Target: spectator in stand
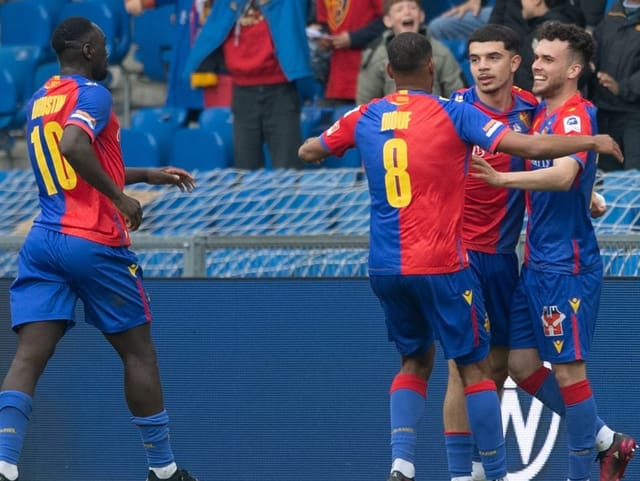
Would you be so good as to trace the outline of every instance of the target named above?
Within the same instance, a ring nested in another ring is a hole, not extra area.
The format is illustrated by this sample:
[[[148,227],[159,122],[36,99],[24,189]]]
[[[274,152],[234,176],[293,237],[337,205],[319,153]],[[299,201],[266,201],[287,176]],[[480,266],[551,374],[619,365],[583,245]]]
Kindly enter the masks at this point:
[[[387,47],[390,41],[398,34],[404,32],[417,32],[425,35],[432,45],[432,55],[435,69],[432,94],[447,97],[453,92],[464,87],[460,66],[447,47],[440,42],[432,38],[424,25],[425,14],[421,7],[419,0],[383,0],[383,22],[388,29],[368,48],[363,53],[362,64],[358,78],[356,104],[366,103],[375,98],[382,97],[395,91],[395,82],[387,75],[386,70],[388,59]]]
[[[624,163],[622,167],[615,159],[605,155],[600,156],[599,167],[605,170],[624,169],[640,169],[640,93],[640,0],[618,0],[613,5],[609,12],[593,33],[596,44],[595,66],[597,78],[595,82],[592,100],[598,108],[597,118],[600,131],[611,135],[622,147],[624,155]]]
[[[492,8],[489,0],[468,0],[452,8],[434,19],[429,23],[428,27],[432,37],[441,40],[466,40],[473,31],[487,23],[491,14]],[[430,8],[426,7],[427,15]]]
[[[299,0],[276,0],[268,2],[252,0],[216,0],[208,17],[196,39],[186,62],[186,73],[192,73],[210,53],[220,48],[233,83],[232,102],[235,167],[243,169],[257,169],[266,166],[263,146],[265,142],[269,152],[272,166],[278,168],[300,168],[297,158],[297,148],[301,141],[300,115],[301,111],[301,101],[295,82],[312,77],[305,29],[307,17],[308,4]]]
[[[522,58],[522,62],[514,77],[515,85],[526,90],[531,90],[533,83],[532,66],[534,57],[533,48],[536,29],[546,21],[553,20],[563,23],[570,23],[585,27],[585,18],[581,9],[570,0],[496,0],[494,6],[489,23],[504,25],[514,30],[522,41],[519,53]]]
[[[171,5],[175,6],[178,25],[172,59],[170,65],[166,106],[187,108],[190,112],[190,117],[195,119],[203,108],[217,106],[229,105],[231,101],[231,79],[226,73],[222,56],[219,50],[210,53],[203,61],[195,73],[188,77],[182,75],[187,57],[196,35],[209,13],[214,0],[124,0],[126,10],[133,15],[139,15],[145,10]]]
[[[385,28],[382,19],[382,0],[345,0],[341,3],[330,0],[318,0],[316,6],[317,12],[316,19],[318,24],[311,26],[326,34],[318,40],[319,48],[330,51],[331,55],[327,83],[325,90],[325,103],[330,105],[351,104],[355,103],[358,72],[359,73],[363,49],[371,42],[381,35]]]

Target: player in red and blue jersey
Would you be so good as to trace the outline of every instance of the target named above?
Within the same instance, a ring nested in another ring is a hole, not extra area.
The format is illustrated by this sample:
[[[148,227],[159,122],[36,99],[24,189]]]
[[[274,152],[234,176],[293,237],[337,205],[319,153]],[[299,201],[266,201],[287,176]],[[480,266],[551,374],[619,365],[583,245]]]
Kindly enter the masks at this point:
[[[496,172],[486,160],[478,159],[474,161],[480,173],[473,175],[486,180],[493,186],[525,189],[528,217],[525,259],[520,282],[516,289],[511,315],[510,354],[509,367],[512,375],[525,390],[532,393],[552,388],[556,381],[545,368],[540,368],[540,358],[551,363],[564,405],[564,413],[567,426],[569,458],[568,480],[573,481],[589,479],[594,443],[606,443],[611,446],[600,456],[610,459],[601,464],[601,479],[619,481],[636,447],[636,443],[631,437],[609,431],[609,439],[596,439],[598,424],[597,410],[586,372],[586,366],[598,311],[603,271],[599,250],[591,220],[590,208],[597,156],[595,152],[580,152],[566,157],[526,161],[526,172]],[[547,134],[578,135],[596,133],[595,107],[581,97],[577,89],[578,77],[593,53],[593,43],[590,35],[576,26],[552,22],[542,26],[537,33],[538,42],[535,51],[533,92],[544,99],[533,121],[532,129],[541,139]]]
[[[508,375],[509,339],[509,323],[512,297],[519,280],[518,263],[515,249],[522,229],[524,209],[524,190],[490,187],[482,180],[471,177],[467,179],[463,223],[463,238],[469,250],[470,264],[479,277],[490,322],[491,338],[490,361],[493,379],[500,390]],[[476,85],[459,93],[464,99],[491,117],[501,121],[517,132],[529,132],[538,101],[531,93],[513,86],[514,74],[520,62],[518,36],[509,28],[501,25],[491,24],[477,29],[468,39],[468,46],[471,72]],[[466,479],[473,474],[474,481],[485,479],[478,459],[471,463],[473,446],[466,414],[462,383],[455,367],[450,364],[448,385],[443,411],[446,444],[451,479]],[[476,147],[474,154],[485,159],[499,172],[524,171],[524,159],[501,153],[492,154]],[[530,393],[560,415],[564,415],[564,404],[554,376],[549,376],[549,388]],[[613,431],[598,418],[596,446],[604,454],[613,444],[607,442],[613,435]],[[540,373],[551,374],[538,360]],[[602,472],[607,473],[606,463],[601,462]],[[608,476],[601,481],[616,481]]]
[[[182,169],[124,169],[119,141],[120,128],[111,107],[111,94],[98,82],[107,76],[107,55],[104,34],[96,25],[82,17],[72,17],[61,22],[53,33],[51,42],[60,63],[60,75],[53,77],[34,94],[28,106],[26,133],[29,153],[38,188],[41,211],[25,240],[18,258],[18,275],[10,289],[12,325],[18,336],[18,349],[0,390],[0,481],[15,481],[18,477],[18,462],[32,408],[32,400],[37,382],[60,339],[74,325],[75,309],[78,298],[83,302],[86,321],[100,330],[123,360],[126,401],[142,437],[149,465],[148,480],[195,481],[186,471],[177,468],[169,440],[169,419],[164,406],[155,350],[150,333],[151,314],[137,257],[127,247],[130,243],[128,231],[137,229],[142,219],[141,203],[122,192],[125,184],[145,181],[154,184],[173,184],[189,192],[194,186],[193,177]]]
[[[466,171],[473,144],[489,151],[504,150],[516,155],[538,158],[589,148],[620,151],[609,137],[581,137],[579,143],[565,142],[568,138],[549,136],[541,143],[529,136],[515,133],[460,99],[446,100],[429,95],[433,79],[431,47],[426,37],[413,33],[401,33],[389,43],[389,74],[396,80],[397,92],[359,107],[347,114],[318,138],[308,139],[298,151],[304,162],[319,162],[328,155],[340,155],[354,145],[360,149],[368,179],[371,203],[369,274],[372,287],[384,309],[389,336],[402,356],[402,366],[391,387],[392,463],[390,481],[413,480],[417,426],[423,414],[428,379],[433,366],[434,336],[439,338],[446,358],[456,360],[464,383],[469,418],[488,479],[502,479],[506,474],[504,444],[499,403],[495,384],[490,378],[486,357],[489,349],[489,338],[482,294],[477,277],[469,267],[467,253],[462,237],[462,217]]]

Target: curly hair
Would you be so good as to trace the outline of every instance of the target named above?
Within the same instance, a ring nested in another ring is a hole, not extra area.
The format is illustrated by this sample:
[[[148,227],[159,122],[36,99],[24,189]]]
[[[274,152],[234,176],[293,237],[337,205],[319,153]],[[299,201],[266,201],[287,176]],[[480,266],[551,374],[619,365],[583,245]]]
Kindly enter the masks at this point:
[[[584,29],[576,25],[572,24],[561,23],[556,21],[549,21],[542,24],[536,31],[536,38],[539,40],[545,40],[552,41],[557,40],[569,42],[569,49],[575,61],[585,67],[592,58],[594,51],[594,43],[590,34]]]

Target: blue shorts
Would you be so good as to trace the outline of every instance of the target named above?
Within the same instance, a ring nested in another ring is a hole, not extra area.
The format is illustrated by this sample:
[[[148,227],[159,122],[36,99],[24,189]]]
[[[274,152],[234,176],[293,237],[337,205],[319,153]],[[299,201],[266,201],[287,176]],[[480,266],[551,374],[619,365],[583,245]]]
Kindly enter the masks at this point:
[[[23,324],[38,321],[66,321],[71,328],[75,323],[75,309],[78,298],[83,301],[86,322],[94,326],[104,333],[118,333],[151,321],[151,314],[147,295],[143,286],[142,270],[138,263],[137,256],[125,247],[110,247],[80,238],[39,227],[32,227],[19,254],[18,275],[10,289],[10,300],[13,329]]]
[[[487,356],[489,348],[489,335],[483,298],[479,283],[472,269],[466,269],[452,274],[417,276],[382,276],[370,275],[370,283],[383,308],[390,341],[394,342],[399,353],[404,356],[416,356],[424,353],[431,347],[435,338],[439,339],[446,359],[454,359],[461,364],[468,364],[482,360]]]
[[[566,363],[578,360],[588,360],[599,307],[603,272],[601,267],[591,272],[575,275],[536,271],[523,267],[520,282],[515,292],[511,318],[511,348],[537,348],[542,360],[555,364]]]
[[[492,346],[509,347],[509,333],[511,306],[514,292],[519,280],[518,260],[516,253],[506,254],[491,254],[469,250],[468,252],[470,264],[479,279],[489,320]]]

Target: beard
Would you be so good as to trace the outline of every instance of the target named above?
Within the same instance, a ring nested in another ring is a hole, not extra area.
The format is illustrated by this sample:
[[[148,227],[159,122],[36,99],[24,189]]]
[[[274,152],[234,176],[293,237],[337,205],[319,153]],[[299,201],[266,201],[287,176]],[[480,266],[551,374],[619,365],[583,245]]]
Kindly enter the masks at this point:
[[[545,97],[554,92],[558,90],[563,86],[564,82],[563,80],[558,78],[554,79],[549,77],[546,82],[541,85],[537,87],[535,80],[531,90],[534,94],[538,96]]]

